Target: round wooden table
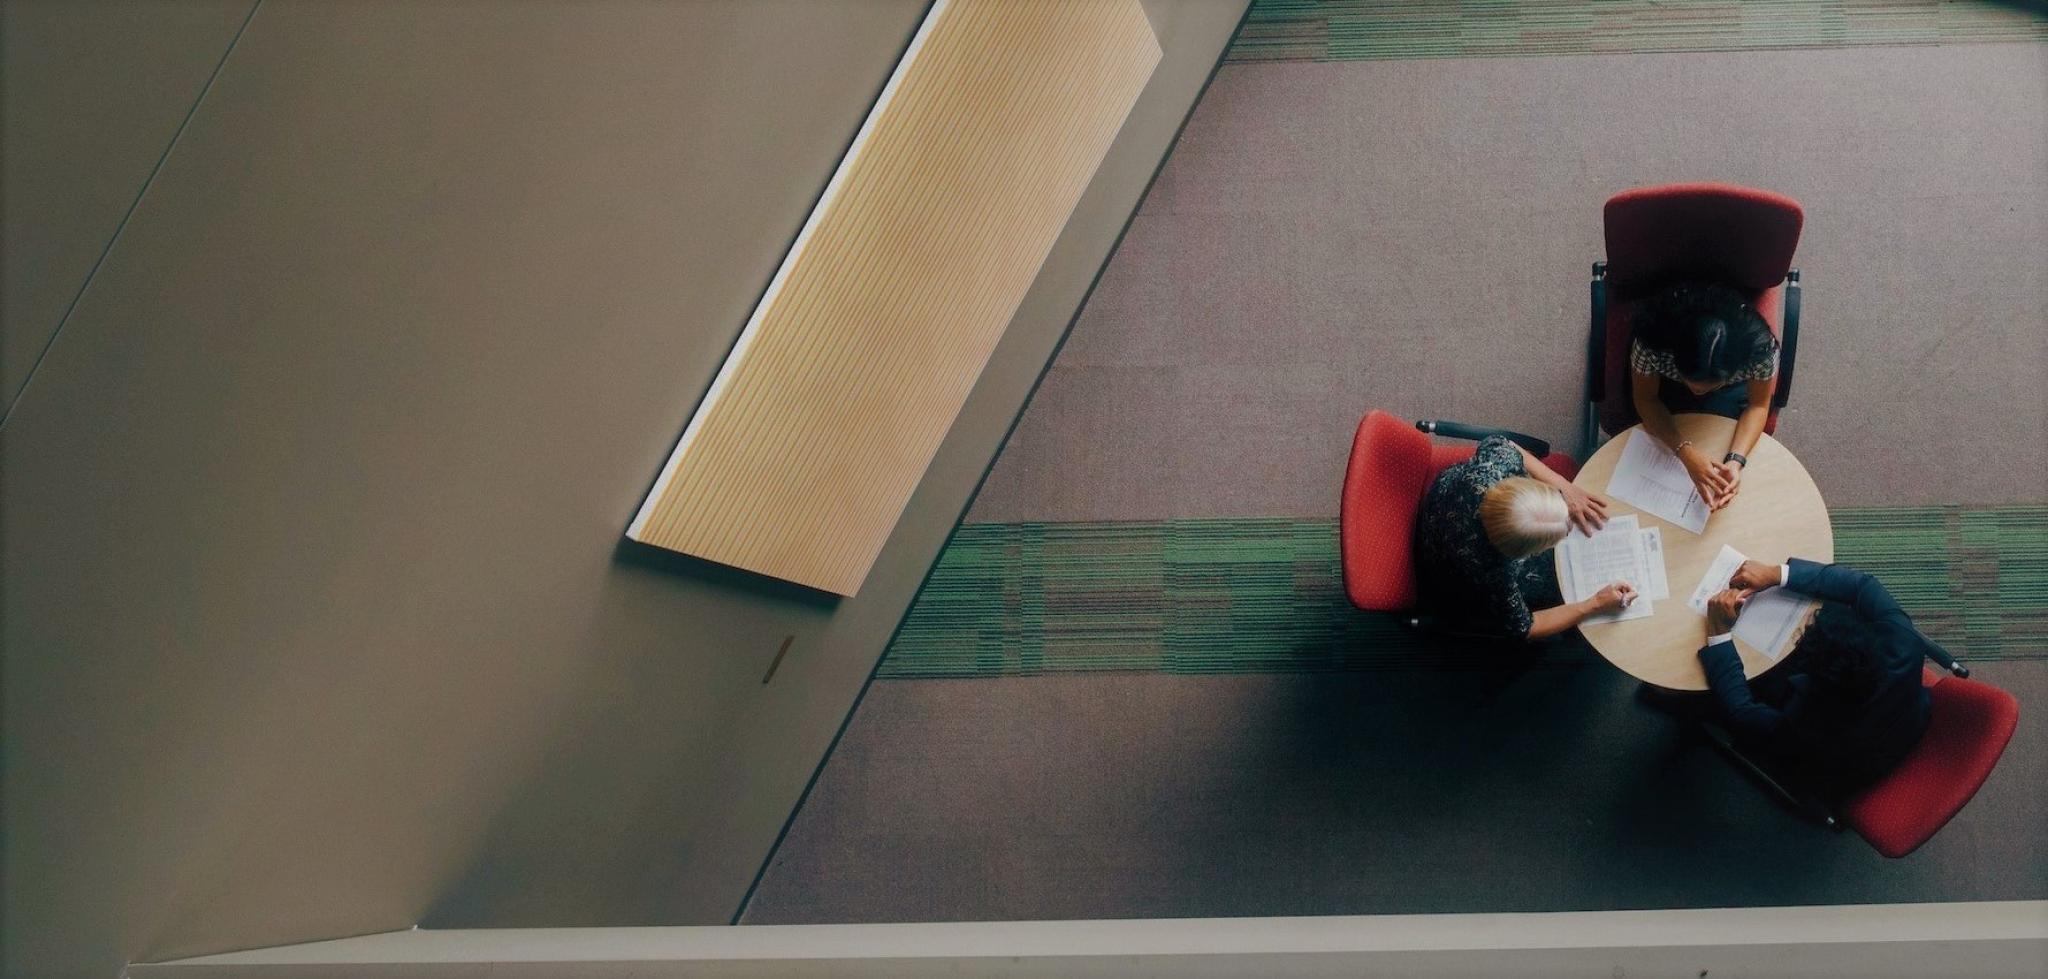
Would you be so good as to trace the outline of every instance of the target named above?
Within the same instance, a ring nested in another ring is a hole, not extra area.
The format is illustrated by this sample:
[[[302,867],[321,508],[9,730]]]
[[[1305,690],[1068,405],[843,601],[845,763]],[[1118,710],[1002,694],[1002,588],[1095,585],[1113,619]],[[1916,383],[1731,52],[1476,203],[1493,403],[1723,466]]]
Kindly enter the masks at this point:
[[[1709,517],[1704,533],[1696,535],[1607,494],[1606,490],[1627,439],[1651,437],[1638,425],[1608,441],[1585,463],[1573,483],[1608,500],[1610,518],[1635,512],[1642,527],[1660,526],[1670,597],[1656,601],[1654,614],[1643,619],[1582,625],[1582,634],[1601,655],[1625,672],[1656,686],[1677,690],[1703,690],[1708,687],[1696,655],[1705,638],[1704,620],[1686,602],[1724,544],[1752,559],[1778,565],[1793,556],[1824,562],[1833,561],[1833,536],[1827,510],[1815,483],[1791,452],[1769,435],[1762,436],[1750,456],[1735,501]],[[1674,419],[1680,433],[1717,460],[1728,451],[1736,423],[1731,419],[1707,414],[1679,414]],[[1754,677],[1776,664],[1741,639],[1735,640],[1747,676]]]

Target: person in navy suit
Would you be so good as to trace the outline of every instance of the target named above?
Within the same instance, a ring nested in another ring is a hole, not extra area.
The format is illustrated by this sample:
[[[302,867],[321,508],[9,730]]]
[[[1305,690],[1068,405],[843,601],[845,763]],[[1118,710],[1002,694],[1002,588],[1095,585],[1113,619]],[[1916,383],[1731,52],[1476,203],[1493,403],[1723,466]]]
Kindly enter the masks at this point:
[[[1928,727],[1930,699],[1922,684],[1922,663],[1931,645],[1879,581],[1861,570],[1794,558],[1786,566],[1747,561],[1733,574],[1728,588],[1711,598],[1706,621],[1707,641],[1698,653],[1719,715],[1743,749],[1791,772],[1824,794],[1842,795],[1888,772],[1915,746]],[[1824,600],[1823,607],[1782,664],[1754,680],[1747,680],[1730,634],[1744,602],[1758,590],[1779,586]]]

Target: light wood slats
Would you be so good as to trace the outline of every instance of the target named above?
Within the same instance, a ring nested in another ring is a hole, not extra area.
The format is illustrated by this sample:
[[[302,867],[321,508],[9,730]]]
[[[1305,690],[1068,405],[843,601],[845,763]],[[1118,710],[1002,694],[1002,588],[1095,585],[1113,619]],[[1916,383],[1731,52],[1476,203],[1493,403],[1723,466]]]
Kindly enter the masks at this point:
[[[938,0],[931,9],[627,532],[632,539],[844,595],[855,593],[1156,64],[1161,51],[1138,0]]]

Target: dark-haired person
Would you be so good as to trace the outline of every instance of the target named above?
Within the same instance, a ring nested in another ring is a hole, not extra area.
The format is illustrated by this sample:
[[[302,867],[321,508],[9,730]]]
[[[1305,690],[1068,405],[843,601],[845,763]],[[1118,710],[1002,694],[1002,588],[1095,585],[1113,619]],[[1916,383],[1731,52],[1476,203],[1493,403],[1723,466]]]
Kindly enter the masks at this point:
[[[1645,302],[1633,316],[1630,356],[1633,404],[1645,430],[1679,457],[1704,502],[1714,511],[1726,506],[1736,495],[1748,457],[1762,433],[1776,381],[1778,341],[1763,317],[1732,287],[1702,283],[1680,283]],[[1673,412],[1705,412],[1736,419],[1736,428],[1728,452],[1719,460],[1680,435],[1672,418]]]
[[[1708,639],[1698,654],[1720,716],[1738,743],[1826,794],[1840,796],[1888,772],[1916,745],[1928,726],[1930,699],[1922,684],[1922,662],[1931,646],[1880,582],[1867,573],[1839,565],[1824,565],[1795,558],[1783,566],[1746,561],[1730,580],[1730,587],[1710,599],[1706,627]],[[1729,634],[1744,602],[1758,589],[1779,586],[1825,600],[1819,613],[1781,665],[1754,681],[1745,679],[1740,658]]]

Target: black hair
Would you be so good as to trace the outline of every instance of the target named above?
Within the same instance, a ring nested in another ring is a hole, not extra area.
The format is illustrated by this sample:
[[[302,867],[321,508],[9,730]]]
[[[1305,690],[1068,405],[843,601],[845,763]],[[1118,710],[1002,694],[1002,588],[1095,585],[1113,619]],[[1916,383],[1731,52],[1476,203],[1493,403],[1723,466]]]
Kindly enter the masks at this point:
[[[1883,671],[1876,635],[1862,618],[1846,605],[1830,601],[1824,603],[1812,624],[1802,634],[1794,650],[1803,662],[1805,671],[1814,678],[1814,693],[1824,699],[1851,705],[1863,702],[1877,686]]]
[[[1648,348],[1668,354],[1677,369],[1687,380],[1722,383],[1771,356],[1778,344],[1767,323],[1740,292],[1726,285],[1683,281],[1643,302],[1632,321],[1633,336]]]

